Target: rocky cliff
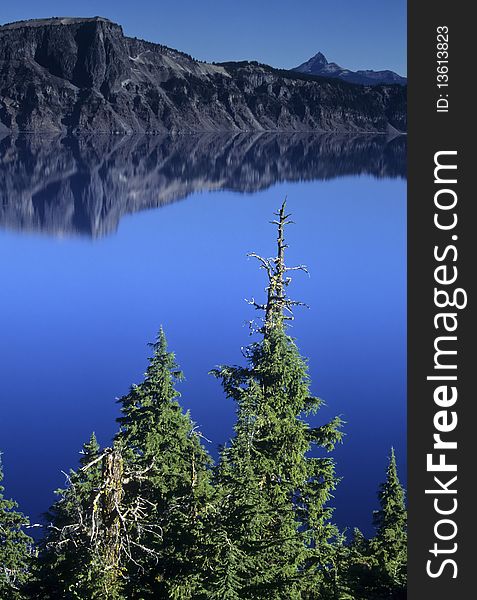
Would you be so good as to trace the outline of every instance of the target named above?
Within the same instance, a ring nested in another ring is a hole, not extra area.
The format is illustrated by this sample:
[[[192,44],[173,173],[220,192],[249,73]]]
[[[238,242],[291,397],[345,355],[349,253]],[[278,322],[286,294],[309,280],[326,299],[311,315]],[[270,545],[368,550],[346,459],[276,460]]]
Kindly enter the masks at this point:
[[[390,127],[402,131],[406,130],[406,89],[401,86],[358,86],[335,79],[321,78],[249,62],[209,64],[193,60],[190,56],[164,46],[126,37],[120,26],[104,18],[62,18],[17,22],[0,27],[0,128],[5,131],[56,132],[122,132],[287,131],[387,132]]]
[[[122,215],[167,205],[200,191],[227,190],[254,192],[282,181],[299,181],[331,178],[348,175],[365,174],[380,177],[406,177],[406,136],[400,136],[388,141],[384,135],[343,136],[304,134],[267,134],[153,136],[139,135],[116,136],[98,135],[65,137],[28,135],[8,136],[0,140],[0,227],[24,231],[35,231],[55,235],[81,235],[100,237],[116,231]]]

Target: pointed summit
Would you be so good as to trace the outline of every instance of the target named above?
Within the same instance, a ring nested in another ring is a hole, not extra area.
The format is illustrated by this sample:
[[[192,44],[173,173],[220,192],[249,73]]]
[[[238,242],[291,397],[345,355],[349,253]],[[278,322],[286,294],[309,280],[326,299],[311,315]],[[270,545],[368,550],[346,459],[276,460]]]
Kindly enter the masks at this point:
[[[328,61],[323,53],[319,52],[307,61],[293,69],[294,71],[307,74],[331,78],[337,78],[352,83],[367,85],[399,84],[402,85],[407,85],[407,79],[389,70],[380,71],[366,70],[360,70],[355,72],[342,67],[336,63]]]
[[[324,69],[328,63],[328,61],[323,53],[319,52],[316,54],[307,61],[294,69],[295,70],[301,72],[313,74]]]
[[[328,61],[323,53],[319,52],[313,56],[308,62],[317,65],[319,64],[324,65],[328,64]]]

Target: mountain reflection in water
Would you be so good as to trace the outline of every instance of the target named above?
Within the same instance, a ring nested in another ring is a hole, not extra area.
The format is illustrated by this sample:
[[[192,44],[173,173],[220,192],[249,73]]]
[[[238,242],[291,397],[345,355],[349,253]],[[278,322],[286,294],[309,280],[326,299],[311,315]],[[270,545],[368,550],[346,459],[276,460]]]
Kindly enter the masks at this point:
[[[390,178],[406,177],[406,136],[390,139],[382,135],[333,136],[312,134],[286,134],[193,135],[168,137],[152,136],[108,136],[56,137],[25,135],[15,137],[7,136],[0,140],[0,227],[19,231],[38,232],[61,236],[79,235],[98,238],[115,232],[123,215],[166,205],[200,191],[227,190],[249,193],[265,189],[279,182],[323,180],[345,176],[368,175]]]

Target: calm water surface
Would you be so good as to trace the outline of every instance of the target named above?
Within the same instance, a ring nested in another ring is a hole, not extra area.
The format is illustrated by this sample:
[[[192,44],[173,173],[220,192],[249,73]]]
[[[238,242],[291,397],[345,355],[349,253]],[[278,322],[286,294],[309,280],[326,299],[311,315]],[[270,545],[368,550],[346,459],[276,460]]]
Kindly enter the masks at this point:
[[[232,434],[234,406],[208,372],[217,364],[242,362],[241,347],[251,341],[245,323],[256,316],[244,298],[263,298],[265,278],[247,252],[273,255],[275,232],[268,222],[285,195],[295,223],[288,229],[288,263],[307,263],[311,277],[297,273],[289,293],[311,307],[298,310],[292,331],[304,356],[309,358],[313,392],[327,401],[316,422],[341,414],[347,423],[345,442],[335,452],[338,474],[343,477],[335,498],[337,523],[370,531],[377,487],[384,475],[389,447],[395,446],[403,481],[405,473],[405,372],[406,222],[405,141],[379,138],[253,137],[220,138],[205,136],[178,139],[142,138],[39,139],[26,137],[0,140],[1,376],[0,441],[7,491],[35,521],[54,499],[53,490],[65,484],[62,472],[77,464],[80,447],[94,429],[101,443],[108,444],[116,429],[117,397],[127,392],[131,383],[139,382],[147,364],[148,346],[162,323],[187,379],[181,386],[182,402],[210,440],[211,453]]]

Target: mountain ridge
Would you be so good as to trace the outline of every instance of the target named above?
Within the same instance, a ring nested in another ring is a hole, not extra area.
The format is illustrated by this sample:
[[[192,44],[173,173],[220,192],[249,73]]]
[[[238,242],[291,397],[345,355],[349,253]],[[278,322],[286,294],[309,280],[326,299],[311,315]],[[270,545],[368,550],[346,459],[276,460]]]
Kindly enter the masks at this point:
[[[208,63],[195,60],[187,54],[160,44],[125,36],[121,26],[103,17],[59,17],[6,24],[0,27],[0,132],[19,132],[188,133],[214,131],[317,131],[385,133],[390,125],[398,131],[406,130],[406,94],[397,86],[356,87],[347,82],[278,69],[255,62]]]
[[[61,17],[55,17],[35,19],[28,19],[10,22],[0,25],[0,30],[5,29],[16,29],[24,27],[36,27],[46,25],[60,25],[85,22],[89,22],[102,21],[117,25],[121,27],[120,25],[115,23],[108,18],[99,16],[89,17],[78,17],[65,16]]]
[[[362,85],[391,85],[395,84],[402,85],[407,85],[407,79],[390,70],[381,70],[375,71],[370,69],[353,71],[342,67],[334,62],[329,62],[322,52],[318,52],[308,60],[293,69],[296,72],[319,76],[331,77],[352,83]]]

